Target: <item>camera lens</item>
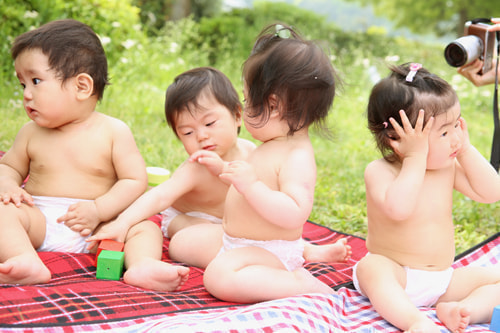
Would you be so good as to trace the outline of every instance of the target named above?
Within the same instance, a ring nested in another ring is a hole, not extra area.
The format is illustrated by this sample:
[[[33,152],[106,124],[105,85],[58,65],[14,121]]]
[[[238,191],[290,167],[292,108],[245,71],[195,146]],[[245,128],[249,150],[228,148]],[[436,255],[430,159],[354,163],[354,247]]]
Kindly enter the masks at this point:
[[[453,66],[454,67],[459,67],[464,65],[467,61],[467,55],[466,51],[461,44],[456,43],[452,41],[445,49],[445,58],[449,65]]]
[[[483,44],[481,39],[474,35],[470,35],[459,38],[453,42],[448,45],[445,49],[444,54],[445,58],[449,65],[456,67],[459,67],[469,63],[474,60],[478,58],[482,54],[483,50]]]

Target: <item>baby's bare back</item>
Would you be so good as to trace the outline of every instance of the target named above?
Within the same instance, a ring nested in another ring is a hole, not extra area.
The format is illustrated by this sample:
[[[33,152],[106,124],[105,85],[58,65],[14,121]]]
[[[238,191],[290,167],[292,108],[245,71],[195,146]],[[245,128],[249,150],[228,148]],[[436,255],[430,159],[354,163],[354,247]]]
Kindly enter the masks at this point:
[[[273,240],[277,239],[290,240],[295,240],[301,237],[303,225],[306,221],[312,205],[316,175],[316,167],[312,147],[307,136],[296,134],[286,140],[264,143],[255,150],[248,161],[253,166],[258,180],[264,184],[270,191],[262,192],[263,201],[270,205],[270,209],[265,214],[272,210],[276,212],[274,221],[270,221],[272,213],[268,215],[268,219],[251,204],[243,195],[238,192],[234,186],[230,187],[226,201],[224,224],[225,230],[230,236],[260,240]],[[310,203],[298,208],[304,218],[300,217],[298,222],[287,218],[286,205],[283,205],[283,199],[293,206],[297,205],[294,201],[299,197],[303,198],[305,196],[310,197]]]

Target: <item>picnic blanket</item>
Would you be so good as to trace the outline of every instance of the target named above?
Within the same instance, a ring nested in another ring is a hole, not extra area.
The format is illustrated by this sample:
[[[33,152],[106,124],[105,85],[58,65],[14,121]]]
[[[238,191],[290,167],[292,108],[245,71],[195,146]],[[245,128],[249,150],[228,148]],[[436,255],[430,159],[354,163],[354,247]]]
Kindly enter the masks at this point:
[[[46,284],[27,286],[0,284],[0,332],[80,332],[84,331],[149,332],[400,332],[396,328],[381,318],[365,297],[352,289],[352,266],[367,253],[364,238],[348,235],[309,221],[305,224],[303,238],[315,244],[325,244],[335,242],[338,238],[346,237],[353,250],[353,257],[346,263],[328,263],[306,262],[305,267],[317,278],[338,290],[338,294],[308,294],[249,305],[224,302],[212,297],[203,286],[202,279],[203,270],[191,267],[189,280],[179,292],[156,292],[127,285],[120,281],[100,280],[95,277],[95,255],[52,252],[40,252],[39,255],[52,273],[52,280]],[[500,260],[500,232],[458,257],[453,266],[479,265],[483,266],[495,264]],[[466,332],[487,332],[488,325],[471,325]],[[172,262],[168,256],[168,239],[164,239],[162,260]],[[425,313],[439,324],[433,308],[421,308]],[[153,216],[152,220],[159,222],[159,216]]]
[[[95,278],[95,255],[52,252],[40,252],[39,256],[53,273],[50,283],[30,286],[0,285],[0,328],[44,329],[58,327],[67,331],[75,325],[79,326],[93,324],[101,328],[110,327],[125,320],[142,322],[153,316],[165,315],[169,317],[188,312],[221,308],[228,309],[235,309],[244,305],[224,302],[211,296],[203,286],[201,269],[191,267],[189,280],[179,292],[156,292],[131,286],[119,281],[101,280]],[[353,259],[346,263],[321,263],[311,262],[305,264],[306,268],[321,280],[332,287],[347,284],[351,281],[352,265],[366,253],[364,239],[332,231],[309,221],[304,228],[304,239],[320,244],[333,242],[342,237],[346,237],[354,252]],[[169,240],[165,238],[163,246],[163,260],[172,262],[168,257],[168,246]],[[158,221],[160,217],[156,216],[151,219]]]
[[[381,318],[374,310],[368,300],[350,287],[352,267],[366,252],[363,239],[337,232],[309,221],[304,230],[304,236],[307,240],[320,244],[332,242],[341,237],[346,237],[353,248],[353,258],[347,263],[306,263],[306,268],[325,283],[339,287],[338,294],[308,294],[249,305],[223,302],[214,298],[206,292],[202,284],[202,270],[192,267],[188,284],[179,292],[155,292],[130,286],[120,281],[99,280],[95,278],[94,257],[88,254],[54,253],[39,253],[41,257],[54,274],[49,284],[30,286],[0,285],[0,332],[72,332],[105,330],[135,332],[290,332],[399,332],[396,328]],[[500,232],[456,259],[455,267],[470,265],[495,265],[500,259]],[[471,325],[466,332],[487,332],[488,325]],[[421,308],[425,313],[439,324],[433,308]],[[164,241],[164,260],[168,260],[168,239]]]

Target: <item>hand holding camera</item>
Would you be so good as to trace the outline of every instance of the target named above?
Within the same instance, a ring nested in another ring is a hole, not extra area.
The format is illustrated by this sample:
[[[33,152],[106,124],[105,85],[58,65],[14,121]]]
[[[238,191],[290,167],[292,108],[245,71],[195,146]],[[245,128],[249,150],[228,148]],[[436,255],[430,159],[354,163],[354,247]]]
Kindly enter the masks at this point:
[[[445,59],[451,66],[460,67],[457,72],[472,82],[474,85],[479,86],[494,83],[496,74],[495,68],[496,62],[494,58],[497,46],[496,33],[500,33],[500,18],[492,18],[491,21],[494,25],[487,24],[479,22],[475,23],[469,21],[465,25],[465,32],[464,37],[459,38],[447,46],[445,50]]]

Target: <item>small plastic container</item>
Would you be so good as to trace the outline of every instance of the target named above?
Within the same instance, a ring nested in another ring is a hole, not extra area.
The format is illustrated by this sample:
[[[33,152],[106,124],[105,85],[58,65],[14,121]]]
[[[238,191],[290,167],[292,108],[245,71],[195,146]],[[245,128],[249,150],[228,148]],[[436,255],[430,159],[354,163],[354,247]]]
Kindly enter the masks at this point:
[[[160,184],[169,179],[170,175],[170,171],[164,168],[158,167],[147,167],[146,170],[147,170],[148,180],[149,189],[154,187]]]

